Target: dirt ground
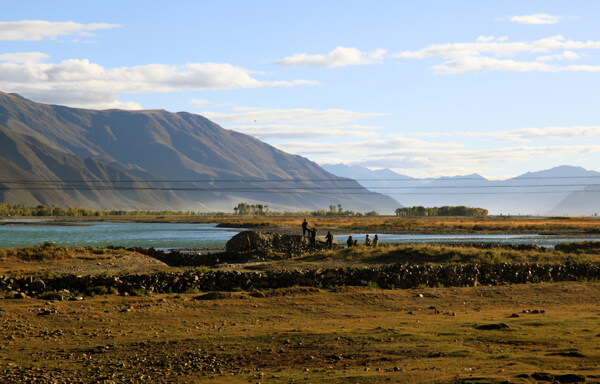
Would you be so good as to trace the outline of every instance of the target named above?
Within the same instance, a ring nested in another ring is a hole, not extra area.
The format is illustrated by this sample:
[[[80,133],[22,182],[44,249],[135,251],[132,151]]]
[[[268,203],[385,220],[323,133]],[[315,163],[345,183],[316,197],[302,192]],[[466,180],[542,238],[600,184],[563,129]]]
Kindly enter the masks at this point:
[[[112,275],[136,273],[147,273],[178,270],[154,258],[137,253],[123,250],[114,250],[102,248],[82,247],[65,248],[63,252],[55,250],[58,248],[53,248],[52,252],[58,254],[55,259],[51,257],[43,260],[27,260],[17,257],[8,257],[0,258],[0,275],[22,276],[27,275],[63,275],[67,274],[84,275],[108,274]]]
[[[5,383],[29,382],[46,383],[225,383],[291,383],[335,383],[430,382],[509,383],[600,381],[600,283],[573,283],[459,288],[427,288],[411,290],[388,290],[348,287],[332,289],[294,288],[260,292],[166,294],[134,297],[113,295],[97,296],[78,301],[48,302],[36,299],[0,300],[0,375]]]

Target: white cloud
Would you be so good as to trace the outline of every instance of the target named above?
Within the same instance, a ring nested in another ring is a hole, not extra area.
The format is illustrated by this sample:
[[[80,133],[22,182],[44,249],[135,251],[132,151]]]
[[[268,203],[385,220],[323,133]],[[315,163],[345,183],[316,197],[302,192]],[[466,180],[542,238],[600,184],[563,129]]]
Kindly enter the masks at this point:
[[[9,61],[10,54],[3,55],[6,62],[0,62],[0,89],[10,92],[16,92],[43,102],[62,103],[72,106],[97,108],[104,107],[107,103],[113,105],[119,93],[141,93],[174,92],[188,90],[204,90],[246,88],[284,87],[300,85],[314,85],[318,82],[303,80],[281,81],[263,81],[255,78],[250,70],[224,63],[190,63],[180,66],[153,64],[129,67],[107,68],[84,59],[76,59],[66,60],[56,64],[32,60],[24,61],[28,54],[19,53]],[[43,59],[40,53],[30,53],[31,59]],[[138,104],[119,104],[138,108]]]
[[[436,164],[444,164],[445,166],[456,165],[475,164],[479,165],[484,164],[497,164],[519,162],[540,159],[559,158],[577,155],[596,153],[600,152],[600,145],[581,145],[579,146],[525,146],[509,147],[486,149],[461,149],[457,150],[453,149],[448,150],[440,149],[435,150],[427,149],[411,149],[396,151],[385,151],[378,153],[374,153],[361,159],[361,164],[369,164],[369,166],[386,166],[382,164],[392,164],[398,160],[419,158],[426,159],[424,162],[433,166]]]
[[[487,38],[481,40],[481,36],[476,43],[458,43],[434,44],[415,51],[406,51],[390,55],[390,57],[408,59],[420,59],[432,57],[445,58],[458,58],[466,56],[473,56],[487,54],[499,57],[510,57],[523,52],[532,53],[548,52],[556,50],[600,49],[600,41],[580,41],[566,40],[562,35],[558,35],[529,42],[508,42],[503,39],[496,39],[492,41]]]
[[[576,60],[582,57],[578,54],[572,51],[565,51],[561,53],[553,55],[543,56],[536,58],[536,61],[543,61],[562,60]]]
[[[417,132],[414,136],[431,138],[438,137],[472,137],[476,138],[489,137],[503,141],[525,142],[538,139],[574,139],[592,137],[600,137],[600,126],[552,126],[542,128],[528,127],[511,130],[507,130],[490,132],[474,132],[470,131],[462,132]]]
[[[360,124],[356,121],[363,119],[383,116],[388,114],[382,113],[369,113],[352,111],[340,109],[328,109],[324,110],[304,108],[286,109],[264,108],[241,106],[234,106],[229,113],[209,111],[198,112],[203,116],[220,124],[226,128],[254,136],[260,139],[271,139],[310,138],[317,141],[326,138],[372,138],[380,136],[377,132],[383,128],[379,126]]]
[[[193,99],[189,101],[191,102],[190,103],[195,106],[202,106],[210,104],[211,103],[207,100],[203,99]]]
[[[459,173],[457,169],[469,169],[485,167],[504,167],[508,164],[552,159],[558,159],[583,155],[595,154],[600,152],[600,145],[589,145],[585,146],[525,146],[484,149],[454,149],[404,148],[399,150],[364,153],[359,156],[352,153],[352,157],[340,152],[334,153],[342,158],[351,159],[350,163],[364,166],[394,168],[426,168],[429,174],[440,174],[440,169],[447,169],[446,174],[455,175]],[[314,154],[313,160],[321,162],[320,158]],[[331,158],[332,153],[324,154]]]
[[[546,62],[564,60],[577,60],[583,56],[573,50],[583,50],[600,49],[600,41],[579,41],[567,40],[562,35],[557,35],[530,42],[508,42],[503,38],[499,38],[480,36],[475,43],[460,43],[436,44],[428,46],[419,50],[403,52],[389,55],[390,57],[408,59],[420,59],[436,57],[448,60],[440,64],[431,66],[430,69],[436,74],[461,74],[479,71],[495,71],[518,72],[540,71],[545,72],[600,72],[600,65],[552,65]],[[528,54],[545,53],[561,49],[562,52],[552,55],[540,56],[526,60],[516,60],[511,58],[519,54]]]
[[[502,60],[494,58],[478,56],[468,56],[447,61],[439,65],[432,66],[431,68],[435,74],[462,74],[470,72],[483,71],[527,72],[533,71],[550,72],[600,72],[600,66],[596,65],[578,65],[560,66],[550,65],[543,62],[535,61],[526,61]]]
[[[412,138],[397,137],[389,139],[379,139],[353,142],[339,143],[330,143],[305,141],[287,142],[277,145],[278,147],[290,152],[298,154],[313,155],[329,155],[333,154],[349,156],[353,156],[356,162],[371,158],[371,156],[388,155],[393,155],[403,151],[411,152],[417,149],[434,148],[461,148],[463,145],[456,143],[439,143],[427,142]]]
[[[571,139],[587,137],[600,137],[600,126],[555,126],[553,127],[538,128],[528,127],[519,129],[496,132],[492,133],[493,136],[501,140],[510,141],[529,141],[535,139]]]
[[[555,16],[543,13],[528,15],[518,16],[513,16],[508,20],[521,24],[532,24],[536,25],[545,24],[555,24],[560,20],[560,16]]]
[[[254,123],[263,124],[267,123],[272,124],[299,124],[304,125],[317,124],[323,126],[346,124],[363,118],[383,116],[388,114],[382,113],[368,113],[358,112],[340,109],[330,109],[322,110],[301,108],[293,109],[262,109],[237,107],[238,113],[222,113],[207,111],[201,113],[203,116],[221,123],[239,123],[243,124]]]
[[[494,58],[478,56],[467,56],[447,61],[439,65],[432,66],[431,68],[435,74],[460,74],[478,71],[502,71],[519,72],[538,71],[555,72],[561,70],[557,67],[551,66],[547,64],[538,62],[523,62],[512,60],[502,60]]]
[[[326,67],[330,68],[347,66],[372,64],[381,61],[387,52],[386,50],[380,49],[370,53],[365,53],[355,48],[342,47],[338,46],[332,51],[325,55],[311,55],[304,53],[296,54],[276,61],[275,64],[282,66],[305,66]]]
[[[24,20],[13,22],[0,22],[0,41],[36,41],[55,38],[59,36],[70,35],[74,35],[91,36],[90,31],[117,28],[121,26],[116,24],[100,23],[82,24],[70,21],[66,22],[54,22],[39,20]]]
[[[50,57],[50,56],[44,53],[38,52],[25,52],[23,53],[12,53],[0,54],[0,62],[4,61],[16,63],[21,63],[36,62],[41,61]]]
[[[370,138],[380,136],[375,131],[383,129],[377,126],[353,125],[331,126],[307,125],[296,125],[270,124],[268,125],[236,125],[226,127],[229,129],[243,133],[262,139],[268,139],[297,138],[307,137],[322,138]]]

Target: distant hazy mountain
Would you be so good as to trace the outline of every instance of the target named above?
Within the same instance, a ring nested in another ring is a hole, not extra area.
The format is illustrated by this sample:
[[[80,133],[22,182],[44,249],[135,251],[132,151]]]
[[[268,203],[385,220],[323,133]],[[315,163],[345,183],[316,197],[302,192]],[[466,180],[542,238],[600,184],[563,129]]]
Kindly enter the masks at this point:
[[[5,127],[2,131],[4,150],[0,154],[4,172],[1,182],[17,178],[37,178],[41,180],[85,180],[89,182],[125,180],[138,184],[126,184],[134,187],[165,188],[170,190],[135,189],[130,191],[73,191],[67,188],[52,190],[16,190],[13,184],[3,182],[0,192],[0,200],[14,202],[72,204],[108,209],[150,207],[155,209],[232,210],[233,206],[242,201],[266,204],[272,209],[322,209],[334,204],[342,204],[344,208],[362,211],[392,212],[399,204],[391,198],[361,189],[363,195],[348,195],[343,187],[363,188],[355,182],[334,176],[306,158],[288,154],[247,135],[224,129],[203,117],[183,112],[173,113],[162,110],[132,111],[114,110],[98,111],[43,104],[30,101],[18,95],[0,93],[0,126]]]
[[[413,187],[423,184],[420,180],[407,176],[399,174],[389,169],[385,169],[371,170],[365,167],[357,166],[350,166],[342,164],[325,164],[321,166],[327,171],[335,175],[352,179],[357,181],[363,186],[368,189],[392,196],[397,200],[402,199],[392,193],[397,192],[394,187],[403,186]],[[398,207],[402,207],[399,203]]]
[[[493,214],[554,214],[587,215],[600,211],[600,193],[593,192],[600,189],[590,184],[600,184],[600,172],[590,171],[580,167],[568,166],[560,166],[551,169],[526,173],[517,177],[505,180],[488,180],[478,174],[450,177],[443,177],[433,180],[421,180],[418,186],[416,180],[397,174],[395,178],[401,180],[396,182],[385,180],[385,186],[397,187],[392,189],[375,189],[383,193],[389,193],[405,206],[426,206],[461,205],[486,208]],[[394,177],[382,177],[377,173],[362,167],[337,166],[323,166],[333,173],[358,179],[375,179],[379,178],[394,179]],[[370,184],[365,186],[370,188],[374,186],[379,187],[383,184]]]
[[[575,184],[579,183],[578,180],[583,180],[589,185],[579,191],[570,193],[552,209],[549,212],[549,214],[558,215],[589,215],[600,214],[600,172],[581,170],[579,175],[585,177],[585,179],[568,179],[571,183]]]

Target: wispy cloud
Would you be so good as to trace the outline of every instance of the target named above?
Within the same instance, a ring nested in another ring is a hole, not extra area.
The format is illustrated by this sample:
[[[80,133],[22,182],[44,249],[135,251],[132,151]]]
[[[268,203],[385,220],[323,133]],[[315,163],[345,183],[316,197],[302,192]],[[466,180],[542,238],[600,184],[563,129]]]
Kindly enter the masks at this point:
[[[358,65],[363,65],[376,63],[381,61],[388,51],[381,49],[368,53],[363,52],[356,48],[338,46],[332,51],[325,55],[315,54],[312,55],[304,53],[299,53],[276,61],[275,64],[282,66],[305,66],[324,67],[331,68]]]
[[[600,49],[600,41],[580,41],[568,40],[560,35],[558,35],[529,42],[509,42],[504,37],[491,40],[489,37],[479,37],[475,43],[458,43],[434,44],[418,50],[412,51],[406,51],[390,55],[390,57],[409,59],[420,59],[432,57],[445,58],[457,58],[466,56],[491,55],[498,57],[511,57],[520,53],[542,53],[557,50],[569,50]]]
[[[572,51],[564,51],[564,52],[557,54],[537,57],[535,60],[538,61],[544,61],[563,60],[576,60],[582,57],[578,54]]]
[[[323,110],[303,108],[287,109],[261,109],[236,107],[241,112],[225,113],[206,111],[201,113],[208,118],[224,123],[251,123],[256,122],[260,124],[268,123],[287,124],[318,124],[323,126],[345,124],[364,118],[382,116],[388,115],[385,113],[369,113],[338,109],[327,109]]]
[[[133,103],[125,104],[116,102],[117,96],[122,93],[142,93],[175,92],[187,90],[211,90],[224,89],[284,87],[319,84],[315,81],[301,80],[259,80],[253,71],[225,63],[190,63],[179,66],[155,64],[127,67],[107,68],[87,60],[73,59],[55,63],[45,63],[41,61],[49,56],[39,53],[20,53],[16,54],[3,54],[0,63],[0,89],[11,92],[17,92],[40,101],[81,107],[102,108],[139,108],[138,104]]]
[[[304,137],[323,138],[371,138],[380,136],[377,131],[384,129],[378,126],[358,125],[327,126],[313,125],[303,125],[295,124],[291,125],[277,124],[270,124],[266,125],[260,124],[254,125],[238,125],[228,126],[227,128],[233,130],[263,139],[284,139]]]
[[[476,172],[486,169],[504,169],[507,165],[535,161],[547,161],[551,159],[564,159],[575,156],[582,156],[597,155],[600,151],[600,145],[556,146],[522,146],[480,149],[454,148],[440,145],[433,147],[424,142],[419,146],[406,145],[398,148],[383,148],[379,150],[366,150],[359,145],[353,146],[340,146],[333,152],[329,152],[325,146],[315,149],[313,143],[294,142],[275,145],[282,150],[308,156],[319,163],[333,163],[340,162],[370,167],[378,167],[402,169],[405,173],[425,172],[428,176],[441,175],[452,175]]]
[[[569,60],[576,60],[583,57],[574,50],[585,50],[600,49],[600,41],[582,41],[566,40],[561,34],[529,42],[508,42],[506,38],[497,38],[481,36],[473,43],[460,43],[436,44],[417,50],[391,54],[390,57],[408,59],[442,58],[447,60],[429,68],[436,74],[462,74],[472,72],[483,71],[527,72],[531,71],[552,72],[600,72],[600,65],[559,65],[546,63],[550,61]],[[547,53],[561,49],[563,52],[557,54],[540,56],[524,60],[517,60],[512,57],[521,54],[532,55],[542,53]]]
[[[491,134],[500,140],[509,141],[529,141],[537,139],[571,139],[593,137],[600,137],[600,126],[555,126],[551,127],[539,128],[528,127],[519,129],[495,132]]]
[[[478,138],[487,137],[503,141],[526,142],[541,139],[558,139],[558,140],[596,137],[600,137],[600,126],[586,126],[579,125],[575,126],[553,126],[541,128],[528,127],[511,130],[507,130],[488,132],[474,132],[470,131],[462,132],[417,132],[414,136],[431,138],[438,137],[476,137]]]
[[[107,29],[120,28],[119,24],[99,23],[82,24],[70,21],[66,22],[54,22],[39,20],[22,20],[24,21],[4,22],[0,22],[0,41],[36,41],[56,38],[60,36],[75,35],[90,36],[90,32],[100,30]]]
[[[387,155],[392,155],[406,151],[411,152],[417,149],[436,148],[462,148],[461,144],[449,142],[447,143],[437,143],[424,141],[414,138],[397,137],[393,138],[348,142],[341,145],[338,143],[330,143],[303,141],[286,142],[278,144],[277,146],[293,153],[308,155],[330,155],[334,153],[340,156],[354,156],[355,161],[364,161],[372,156]]]
[[[37,62],[41,61],[50,57],[50,56],[44,53],[38,52],[25,52],[21,53],[12,53],[0,54],[0,62],[26,63],[31,62]]]
[[[324,138],[377,138],[382,127],[374,125],[358,124],[359,119],[373,118],[388,115],[384,113],[360,112],[341,109],[326,109],[322,110],[305,108],[285,109],[252,107],[244,106],[233,106],[230,112],[201,111],[200,114],[222,125],[227,128],[263,139],[272,139],[311,138],[317,142]]]
[[[521,24],[532,24],[536,25],[545,24],[554,24],[559,22],[561,16],[555,16],[543,13],[539,13],[537,14],[526,15],[518,16],[513,16],[509,18],[510,21]]]
[[[462,74],[470,72],[483,71],[525,72],[537,71],[544,72],[600,72],[600,65],[576,65],[560,66],[552,65],[537,61],[526,61],[504,60],[494,58],[477,56],[469,56],[448,61],[438,65],[432,66],[431,68],[435,74]]]

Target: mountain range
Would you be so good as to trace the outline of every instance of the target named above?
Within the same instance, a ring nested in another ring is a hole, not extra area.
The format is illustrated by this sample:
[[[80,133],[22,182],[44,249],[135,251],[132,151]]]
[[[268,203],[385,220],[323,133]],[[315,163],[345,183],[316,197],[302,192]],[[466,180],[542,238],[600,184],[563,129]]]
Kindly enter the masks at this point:
[[[92,209],[128,209],[222,211],[230,212],[240,202],[268,205],[271,210],[303,210],[326,209],[331,205],[341,204],[345,209],[391,213],[401,205],[391,197],[369,191],[354,181],[333,175],[305,157],[288,154],[250,136],[222,128],[204,117],[186,112],[173,113],[162,110],[144,110],[138,111],[81,109],[33,102],[18,95],[0,92],[0,202],[53,205],[65,207],[81,206]]]
[[[540,171],[526,173],[516,177],[504,180],[489,180],[477,174],[429,179],[417,179],[402,175],[388,169],[373,170],[363,167],[338,164],[322,165],[326,170],[339,176],[355,179],[368,189],[386,194],[397,199],[403,206],[452,206],[463,205],[488,209],[491,214],[570,215],[591,215],[600,213],[600,173],[579,167],[566,165]]]

